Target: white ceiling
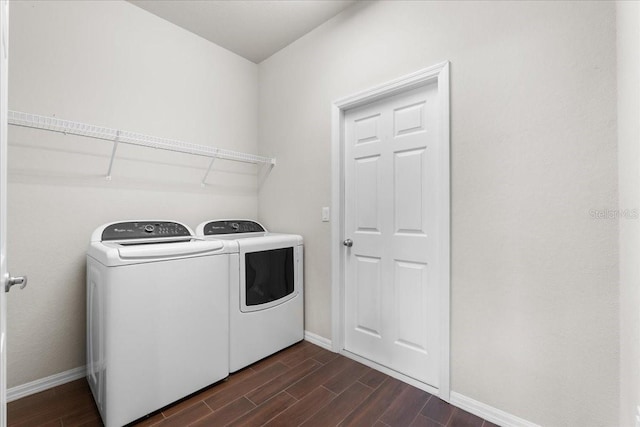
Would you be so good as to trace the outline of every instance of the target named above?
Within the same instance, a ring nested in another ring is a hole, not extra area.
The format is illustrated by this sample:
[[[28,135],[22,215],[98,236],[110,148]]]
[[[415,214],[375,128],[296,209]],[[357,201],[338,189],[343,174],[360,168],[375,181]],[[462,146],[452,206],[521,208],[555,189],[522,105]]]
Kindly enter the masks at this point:
[[[133,4],[256,63],[260,62],[336,15],[357,0],[171,0],[128,0]]]

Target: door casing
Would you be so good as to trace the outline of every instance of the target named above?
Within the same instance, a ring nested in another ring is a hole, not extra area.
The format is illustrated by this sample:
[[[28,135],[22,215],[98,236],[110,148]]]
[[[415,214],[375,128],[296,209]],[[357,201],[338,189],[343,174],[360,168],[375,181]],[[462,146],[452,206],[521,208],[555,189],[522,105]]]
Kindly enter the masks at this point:
[[[450,125],[449,62],[446,61],[338,100],[332,103],[332,185],[331,246],[332,280],[332,350],[379,370],[389,375],[436,395],[446,401],[450,401]],[[440,385],[438,389],[344,350],[344,334],[345,266],[346,252],[342,242],[345,238],[344,197],[344,119],[345,111],[434,82],[437,83],[438,91],[440,122],[438,141],[441,145],[440,160],[441,170],[440,181],[442,185],[438,199],[443,212],[438,225],[443,232],[439,244],[443,275],[439,284],[441,297],[440,334],[441,338],[440,347]]]

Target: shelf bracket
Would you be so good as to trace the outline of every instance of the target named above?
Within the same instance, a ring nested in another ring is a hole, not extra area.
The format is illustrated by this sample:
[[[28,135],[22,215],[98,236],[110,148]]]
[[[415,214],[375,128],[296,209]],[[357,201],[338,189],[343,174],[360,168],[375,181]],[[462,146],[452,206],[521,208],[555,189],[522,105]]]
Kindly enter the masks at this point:
[[[206,183],[205,182],[208,176],[217,157],[217,152],[212,159],[203,178],[201,182],[201,187],[205,187]]]
[[[268,176],[276,165],[276,161],[273,157],[270,162],[266,163],[264,163],[262,168],[258,169],[258,190],[261,190],[263,185],[265,182]]]
[[[107,180],[111,180],[111,173],[115,156],[117,148],[119,143],[120,137],[120,131],[117,131],[117,134],[115,140],[114,138],[114,143],[111,156],[109,165],[106,177]]]

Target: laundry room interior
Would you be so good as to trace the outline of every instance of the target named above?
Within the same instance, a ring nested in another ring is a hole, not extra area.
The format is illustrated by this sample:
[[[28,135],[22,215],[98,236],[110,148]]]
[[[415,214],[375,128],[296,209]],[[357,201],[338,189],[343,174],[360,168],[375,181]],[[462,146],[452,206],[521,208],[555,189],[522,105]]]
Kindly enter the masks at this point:
[[[343,144],[353,122],[357,132],[378,132],[382,124],[359,128],[360,117],[349,123],[352,97],[385,90],[425,69],[439,104],[438,148],[426,147],[419,177],[431,176],[426,162],[438,162],[437,188],[425,180],[424,189],[438,193],[421,201],[419,218],[396,210],[394,221],[426,221],[436,227],[442,256],[393,266],[438,266],[438,298],[439,387],[421,386],[420,379],[404,381],[476,417],[476,424],[432,419],[418,408],[415,416],[434,425],[640,427],[640,74],[640,2],[636,1],[213,1],[18,1],[9,1],[8,58],[7,265],[13,275],[28,275],[28,286],[6,293],[6,389],[11,426],[11,402],[84,377],[87,366],[87,252],[94,229],[119,221],[177,221],[195,232],[199,225],[212,220],[254,220],[270,232],[298,235],[303,239],[303,340],[350,358],[347,302],[353,281],[345,272],[345,257],[360,244],[357,234],[347,235],[349,200]],[[91,137],[10,123],[13,112],[126,131],[210,148],[208,156]],[[259,39],[262,27],[276,35],[298,30],[296,38],[268,46]],[[406,177],[379,178],[385,170],[355,168],[380,186]],[[216,156],[216,150],[247,154],[251,162]],[[412,172],[412,160],[396,156],[394,166]],[[361,212],[355,221],[378,221],[376,214]],[[196,30],[206,28],[221,41],[212,42]],[[363,235],[376,234],[376,227],[363,227]],[[255,32],[232,31],[254,25]],[[385,304],[358,294],[369,304]],[[413,197],[411,191],[391,197]],[[439,222],[428,216],[437,210]]]

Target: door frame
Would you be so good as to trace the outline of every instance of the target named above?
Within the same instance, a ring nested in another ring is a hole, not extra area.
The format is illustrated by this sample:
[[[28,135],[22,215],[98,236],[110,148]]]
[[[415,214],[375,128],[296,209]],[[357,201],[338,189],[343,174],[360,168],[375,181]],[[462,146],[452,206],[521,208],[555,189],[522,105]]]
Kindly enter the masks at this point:
[[[446,61],[343,98],[338,99],[332,103],[332,113],[331,202],[332,206],[331,223],[331,252],[332,350],[358,361],[433,394],[446,401],[450,401],[450,104],[449,81],[449,62]],[[440,234],[440,259],[442,263],[442,279],[440,283],[441,306],[440,321],[440,387],[436,388],[349,352],[344,349],[344,331],[345,271],[346,251],[341,241],[345,238],[344,197],[345,192],[344,183],[344,125],[345,111],[385,98],[396,95],[429,83],[436,83],[438,88],[440,123],[438,142],[441,146],[439,179],[442,190],[438,200],[444,212],[439,219],[439,228],[445,231]]]

